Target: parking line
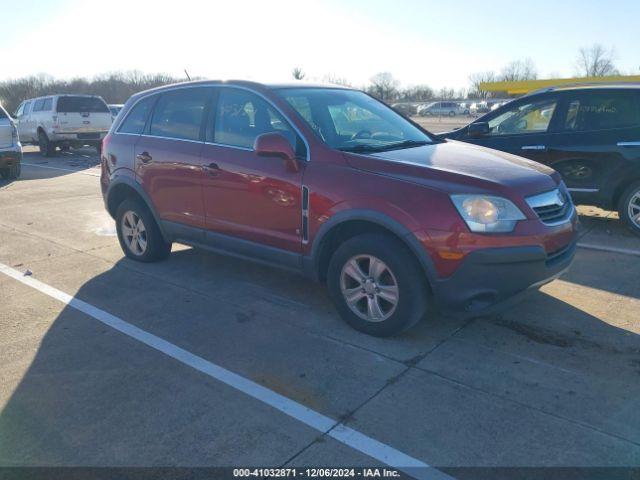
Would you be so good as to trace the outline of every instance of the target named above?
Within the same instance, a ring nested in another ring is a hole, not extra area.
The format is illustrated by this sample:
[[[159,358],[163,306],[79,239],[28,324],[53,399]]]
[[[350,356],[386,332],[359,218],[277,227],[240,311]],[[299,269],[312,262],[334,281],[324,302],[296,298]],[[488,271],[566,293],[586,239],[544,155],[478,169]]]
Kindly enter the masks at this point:
[[[640,250],[629,249],[623,248],[602,246],[586,243],[580,242],[576,245],[582,248],[600,251],[615,253],[630,255],[635,256],[640,256]]]
[[[36,164],[27,163],[25,162],[21,162],[22,165],[28,165],[26,166],[36,167],[55,170],[66,171],[71,172],[78,173],[91,176],[100,177],[100,173],[87,172],[83,170],[69,169],[58,167],[54,167]]]
[[[101,309],[37,280],[31,276],[25,276],[22,272],[0,263],[0,272],[60,302],[86,314],[106,325],[162,353],[268,405],[320,432],[346,445],[394,468],[401,470],[417,479],[452,480],[450,476],[433,468],[421,461],[355,430],[337,421],[267,388],[177,346],[163,339],[137,327]]]

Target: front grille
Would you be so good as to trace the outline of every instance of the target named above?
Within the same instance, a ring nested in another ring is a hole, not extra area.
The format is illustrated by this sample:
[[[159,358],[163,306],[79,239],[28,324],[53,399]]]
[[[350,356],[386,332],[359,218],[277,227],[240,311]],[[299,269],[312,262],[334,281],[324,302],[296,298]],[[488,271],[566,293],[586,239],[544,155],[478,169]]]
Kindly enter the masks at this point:
[[[560,189],[554,189],[554,190],[537,195],[529,197],[526,200],[533,210],[538,216],[542,222],[548,225],[552,225],[564,222],[570,217],[573,211],[573,206],[570,197]]]

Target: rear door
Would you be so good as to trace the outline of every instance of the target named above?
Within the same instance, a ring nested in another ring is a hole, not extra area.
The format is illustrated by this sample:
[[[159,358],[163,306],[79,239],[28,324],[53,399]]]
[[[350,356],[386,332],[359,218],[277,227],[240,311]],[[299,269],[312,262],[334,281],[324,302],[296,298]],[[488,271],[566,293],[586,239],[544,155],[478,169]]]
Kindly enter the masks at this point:
[[[631,176],[640,176],[640,105],[637,89],[595,89],[570,91],[565,93],[560,118],[559,132],[548,143],[551,166],[561,173],[567,186],[578,201],[599,203],[611,197],[616,187]]]
[[[144,134],[139,137],[135,146],[135,168],[138,180],[151,199],[158,214],[162,220],[192,227],[203,228],[205,224],[205,215],[202,196],[202,180],[203,174],[201,152],[204,141],[204,124],[211,100],[211,89],[203,87],[188,87],[168,91],[160,94]]]
[[[559,97],[555,94],[544,94],[546,95],[520,99],[511,103],[479,119],[489,124],[489,134],[475,138],[468,137],[460,138],[461,140],[518,155],[543,163],[548,163],[548,144],[550,135],[553,131],[557,122],[556,116]]]
[[[57,98],[56,110],[59,124],[59,133],[66,133],[77,134],[78,139],[93,140],[100,140],[100,135],[108,131],[112,122],[111,112],[106,104],[100,97],[64,95]]]

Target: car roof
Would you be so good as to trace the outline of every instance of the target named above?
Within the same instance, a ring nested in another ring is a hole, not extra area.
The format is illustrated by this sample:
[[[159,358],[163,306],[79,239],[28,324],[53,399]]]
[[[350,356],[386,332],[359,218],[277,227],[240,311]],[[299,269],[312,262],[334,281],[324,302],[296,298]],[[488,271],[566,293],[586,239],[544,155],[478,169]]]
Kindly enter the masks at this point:
[[[295,88],[316,88],[333,89],[356,90],[346,86],[327,83],[316,83],[301,81],[278,83],[272,83],[233,79],[231,80],[201,80],[181,82],[161,86],[139,92],[131,97],[138,97],[146,95],[153,92],[159,92],[176,88],[196,86],[234,86],[243,87],[260,91]]]
[[[555,86],[542,88],[531,92],[524,96],[548,92],[573,91],[598,90],[609,90],[613,89],[632,90],[640,89],[640,83],[632,82],[624,82],[620,83],[592,83],[572,84]]]

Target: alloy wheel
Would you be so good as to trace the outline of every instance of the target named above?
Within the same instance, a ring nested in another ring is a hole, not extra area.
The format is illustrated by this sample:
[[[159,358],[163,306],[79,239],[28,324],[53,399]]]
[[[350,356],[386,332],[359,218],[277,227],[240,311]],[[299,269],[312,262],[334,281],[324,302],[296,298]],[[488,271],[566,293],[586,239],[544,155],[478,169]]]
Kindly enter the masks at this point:
[[[142,219],[139,215],[132,211],[127,211],[122,218],[122,235],[129,250],[135,255],[140,256],[146,252],[148,243],[147,238],[147,231]]]
[[[629,201],[628,206],[628,215],[630,220],[636,228],[640,228],[640,188],[632,195]]]
[[[370,322],[381,322],[391,317],[396,309],[399,299],[399,289],[397,281],[391,269],[377,257],[370,255],[357,255],[348,260],[342,268],[340,280],[341,291],[345,301],[351,310],[359,317]]]

